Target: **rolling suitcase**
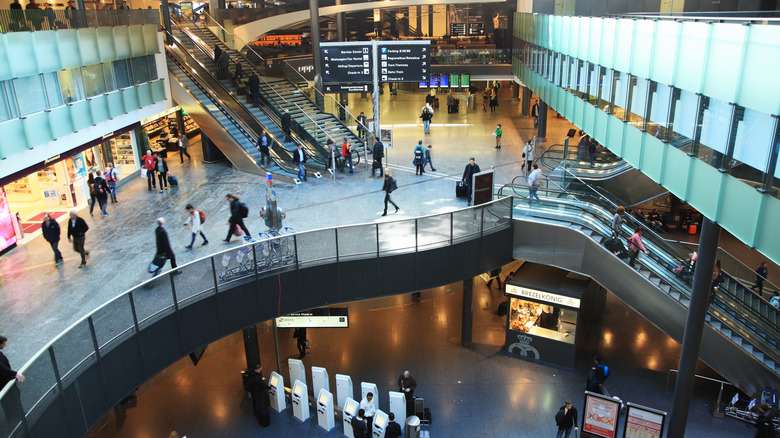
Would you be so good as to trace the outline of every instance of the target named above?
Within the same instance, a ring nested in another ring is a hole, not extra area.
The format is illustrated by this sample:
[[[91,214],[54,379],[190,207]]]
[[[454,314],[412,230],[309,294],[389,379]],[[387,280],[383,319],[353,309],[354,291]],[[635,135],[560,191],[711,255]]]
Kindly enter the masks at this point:
[[[604,245],[607,249],[620,258],[627,258],[628,256],[626,249],[622,242],[617,238],[610,238],[605,241]]]
[[[459,109],[460,99],[455,99],[455,101],[453,107],[453,113],[458,113],[459,111]]]
[[[167,178],[169,186],[178,186],[178,182],[177,178],[173,175],[171,175],[169,174]]]
[[[425,406],[424,399],[420,397],[414,397],[414,415],[416,416],[422,421],[424,416]]]
[[[459,181],[456,185],[456,197],[459,198],[466,198],[467,196],[467,186],[463,181]]]
[[[439,99],[438,97],[434,97],[433,107],[434,109],[438,109],[439,107]]]

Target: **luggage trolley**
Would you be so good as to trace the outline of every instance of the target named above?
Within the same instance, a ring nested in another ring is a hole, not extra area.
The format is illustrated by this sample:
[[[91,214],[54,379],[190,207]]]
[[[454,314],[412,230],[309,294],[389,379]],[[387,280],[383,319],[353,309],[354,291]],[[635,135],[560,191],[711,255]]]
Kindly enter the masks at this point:
[[[220,280],[227,281],[250,274],[254,271],[254,256],[251,246],[246,246],[238,249],[235,254],[231,256],[227,253],[223,255],[222,262],[223,270],[219,277]]]
[[[755,425],[758,416],[757,409],[759,404],[767,404],[771,409],[777,406],[776,394],[767,388],[762,393],[759,399],[746,400],[741,398],[738,391],[725,408],[725,415],[729,416],[748,423]],[[774,417],[773,422],[775,431],[780,433],[780,419]]]
[[[430,409],[426,408],[424,400],[422,397],[415,397],[413,401],[414,405],[414,415],[420,419],[420,438],[429,438],[430,436],[431,416]]]
[[[263,257],[258,262],[258,269],[266,269],[285,265],[294,261],[295,251],[293,239],[289,235],[295,233],[294,229],[290,227],[285,227],[279,231],[271,230],[267,232],[260,233],[261,242],[258,246],[259,253],[258,258]]]

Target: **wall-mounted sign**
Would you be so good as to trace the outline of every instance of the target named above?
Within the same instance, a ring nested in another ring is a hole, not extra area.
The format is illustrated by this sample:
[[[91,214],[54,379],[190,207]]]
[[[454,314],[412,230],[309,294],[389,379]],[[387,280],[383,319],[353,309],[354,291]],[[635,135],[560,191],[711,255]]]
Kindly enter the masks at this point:
[[[466,28],[467,24],[465,23],[450,23],[450,35],[456,37],[465,37],[466,35]]]
[[[276,318],[277,327],[282,328],[297,328],[301,327],[308,328],[349,328],[347,308],[319,308],[304,312],[296,313]]]
[[[361,83],[372,83],[372,47],[370,43],[357,45],[342,45],[323,43],[320,48],[322,60],[322,79],[324,84],[333,83],[348,83],[352,84]]]
[[[539,301],[546,302],[567,307],[576,308],[580,308],[580,299],[543,291],[535,290],[514,285],[508,284],[506,286],[506,293]]]
[[[618,399],[607,398],[591,392],[586,391],[585,406],[585,410],[582,416],[582,431],[598,437],[607,438],[615,438],[620,409],[622,402]]]

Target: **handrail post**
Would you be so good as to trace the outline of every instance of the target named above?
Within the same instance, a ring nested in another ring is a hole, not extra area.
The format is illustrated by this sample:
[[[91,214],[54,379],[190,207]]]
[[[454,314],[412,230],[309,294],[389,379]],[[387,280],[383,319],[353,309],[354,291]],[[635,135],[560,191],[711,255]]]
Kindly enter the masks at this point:
[[[725,418],[725,413],[720,410],[721,403],[724,386],[724,382],[721,382],[717,400],[716,400],[712,415],[717,418]]]

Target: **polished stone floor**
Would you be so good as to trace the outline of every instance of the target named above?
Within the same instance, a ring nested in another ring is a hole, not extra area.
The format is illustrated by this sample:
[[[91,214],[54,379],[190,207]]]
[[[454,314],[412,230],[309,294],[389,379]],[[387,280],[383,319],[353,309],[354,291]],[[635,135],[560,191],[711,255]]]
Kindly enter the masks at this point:
[[[574,368],[531,362],[506,355],[501,349],[505,334],[505,317],[496,316],[495,309],[504,296],[494,287],[490,291],[478,277],[474,289],[474,341],[470,349],[460,346],[462,297],[460,283],[422,293],[422,302],[412,303],[409,295],[349,304],[349,329],[308,329],[308,337],[313,347],[303,360],[311,383],[311,366],[326,367],[335,393],[335,373],[351,375],[357,393],[361,381],[376,383],[379,389],[379,409],[387,410],[389,390],[395,390],[397,376],[408,368],[418,381],[417,395],[424,398],[433,415],[430,436],[438,438],[492,436],[534,438],[555,436],[554,414],[568,397],[582,413],[584,381],[591,365],[592,352],[581,352]],[[328,434],[317,427],[316,416],[302,424],[292,417],[290,408],[280,414],[272,412],[270,428],[260,428],[252,413],[251,403],[242,390],[239,372],[247,366],[240,332],[210,346],[196,367],[186,357],[141,388],[136,406],[113,410],[91,433],[94,438],[164,437],[173,430],[189,437],[293,437],[342,436],[340,424]],[[612,370],[606,385],[611,394],[629,401],[662,410],[670,410],[674,380],[666,387],[668,369],[676,368],[680,347],[609,293],[598,333],[598,350]],[[717,395],[717,386],[698,382],[691,407],[686,437],[749,437],[754,430],[734,419],[715,419],[707,409]],[[261,353],[265,376],[277,369],[273,332],[269,324],[259,325]],[[286,359],[298,357],[290,329],[279,329],[279,348],[285,382],[290,382]],[[714,375],[706,366],[700,365],[698,374]]]

